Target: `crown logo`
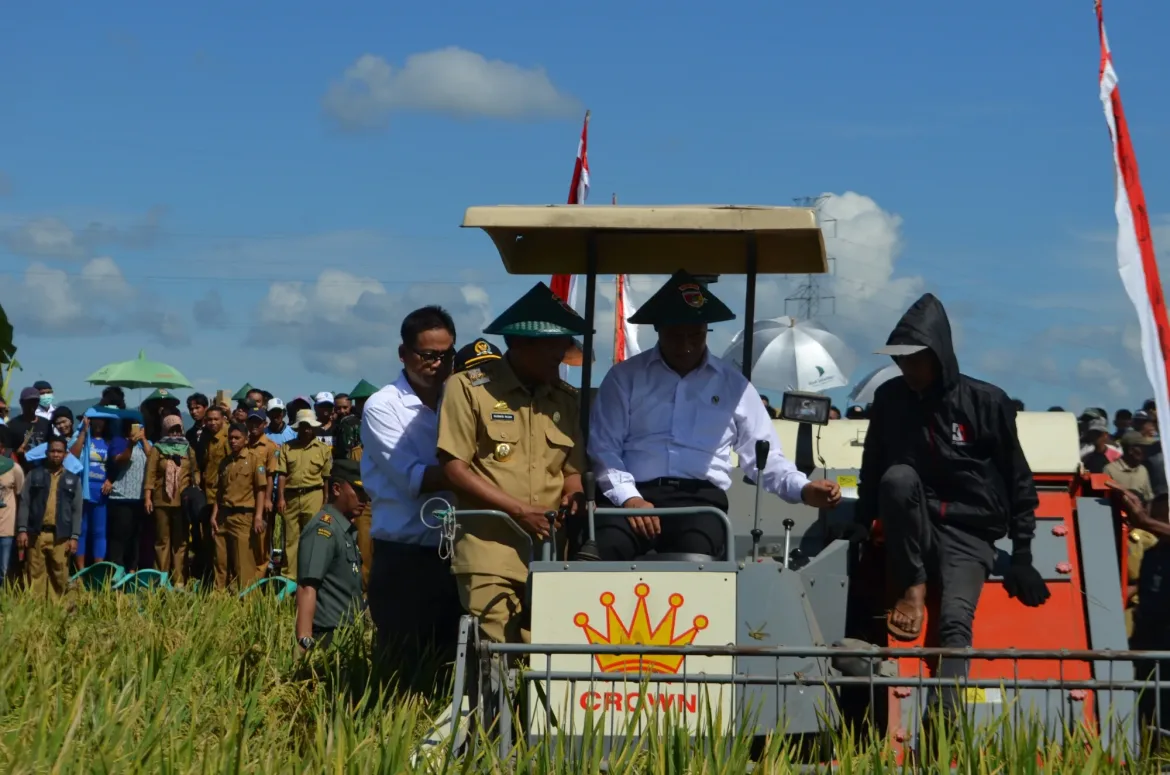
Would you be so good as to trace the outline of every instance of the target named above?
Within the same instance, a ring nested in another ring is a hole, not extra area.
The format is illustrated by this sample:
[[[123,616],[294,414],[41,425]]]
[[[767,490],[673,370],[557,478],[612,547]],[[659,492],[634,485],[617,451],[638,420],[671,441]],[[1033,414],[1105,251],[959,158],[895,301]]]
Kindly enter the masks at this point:
[[[579,611],[574,617],[574,624],[582,629],[590,645],[613,645],[686,646],[692,644],[699,632],[707,628],[710,622],[706,616],[698,615],[693,620],[692,627],[679,634],[675,634],[678,612],[684,602],[682,594],[674,593],[668,598],[669,610],[656,626],[651,623],[646,600],[650,592],[649,584],[638,583],[633,590],[638,600],[628,628],[614,609],[616,596],[607,590],[600,595],[599,601],[606,611],[606,632],[603,634],[591,626],[588,614]],[[677,674],[685,657],[681,655],[667,655],[599,654],[594,657],[601,672],[636,672]]]

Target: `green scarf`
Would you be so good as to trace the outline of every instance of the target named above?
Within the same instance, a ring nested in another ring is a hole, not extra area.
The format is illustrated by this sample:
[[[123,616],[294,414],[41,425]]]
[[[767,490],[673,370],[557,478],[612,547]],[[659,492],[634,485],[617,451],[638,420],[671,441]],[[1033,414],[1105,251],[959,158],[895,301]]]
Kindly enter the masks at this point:
[[[189,442],[182,436],[169,436],[161,439],[155,445],[161,455],[165,457],[178,456],[186,456],[189,445]]]
[[[0,455],[0,476],[2,476],[10,471],[15,465],[13,460],[9,457],[5,455]]]

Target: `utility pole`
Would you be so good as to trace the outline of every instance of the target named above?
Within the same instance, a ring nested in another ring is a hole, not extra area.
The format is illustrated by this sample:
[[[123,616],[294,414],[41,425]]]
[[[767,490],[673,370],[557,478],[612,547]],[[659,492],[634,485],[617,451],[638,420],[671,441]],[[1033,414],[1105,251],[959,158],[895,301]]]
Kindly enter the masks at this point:
[[[817,317],[821,308],[821,302],[830,302],[832,311],[828,314],[835,315],[835,296],[821,294],[818,275],[807,275],[793,294],[785,299],[785,315],[789,314],[789,303],[795,307],[797,320],[810,320]],[[822,220],[820,210],[822,204],[827,195],[816,197],[799,197],[793,199],[797,206],[815,208],[818,225],[829,223],[833,224],[834,237],[836,220],[831,218]],[[829,273],[832,274],[835,260],[831,255],[828,259],[829,265]]]

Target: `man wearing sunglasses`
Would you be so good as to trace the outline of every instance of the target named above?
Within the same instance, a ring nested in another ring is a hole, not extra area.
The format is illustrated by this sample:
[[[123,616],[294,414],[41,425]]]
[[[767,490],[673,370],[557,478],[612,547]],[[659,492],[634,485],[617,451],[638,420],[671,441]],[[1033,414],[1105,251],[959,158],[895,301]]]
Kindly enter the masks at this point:
[[[397,349],[403,370],[395,381],[374,393],[366,402],[361,417],[361,479],[371,501],[371,534],[373,549],[368,591],[369,611],[377,629],[378,646],[384,656],[391,654],[405,667],[411,668],[420,656],[434,647],[445,657],[452,657],[461,610],[449,561],[439,556],[440,531],[427,527],[438,523],[432,512],[440,507],[436,497],[455,502],[436,455],[439,398],[453,363],[456,328],[450,315],[438,306],[427,306],[407,314],[401,325],[401,343]],[[421,514],[425,505],[431,512],[424,521]]]

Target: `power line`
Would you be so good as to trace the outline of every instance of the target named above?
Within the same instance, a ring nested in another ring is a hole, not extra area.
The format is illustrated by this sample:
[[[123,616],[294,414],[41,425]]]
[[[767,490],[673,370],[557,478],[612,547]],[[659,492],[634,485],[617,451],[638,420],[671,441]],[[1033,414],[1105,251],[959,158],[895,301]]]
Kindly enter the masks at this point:
[[[808,274],[797,288],[795,293],[785,299],[785,314],[787,314],[791,302],[797,309],[797,319],[810,320],[818,316],[822,301],[831,302],[832,308],[830,315],[835,314],[835,295],[821,295],[818,280],[818,275]],[[818,225],[823,228],[825,224],[832,224],[834,237],[836,230],[836,218],[821,219],[821,205],[828,195],[817,197],[799,197],[793,199],[799,206],[815,208]],[[832,274],[836,259],[830,256],[828,260],[829,264],[829,273]]]

